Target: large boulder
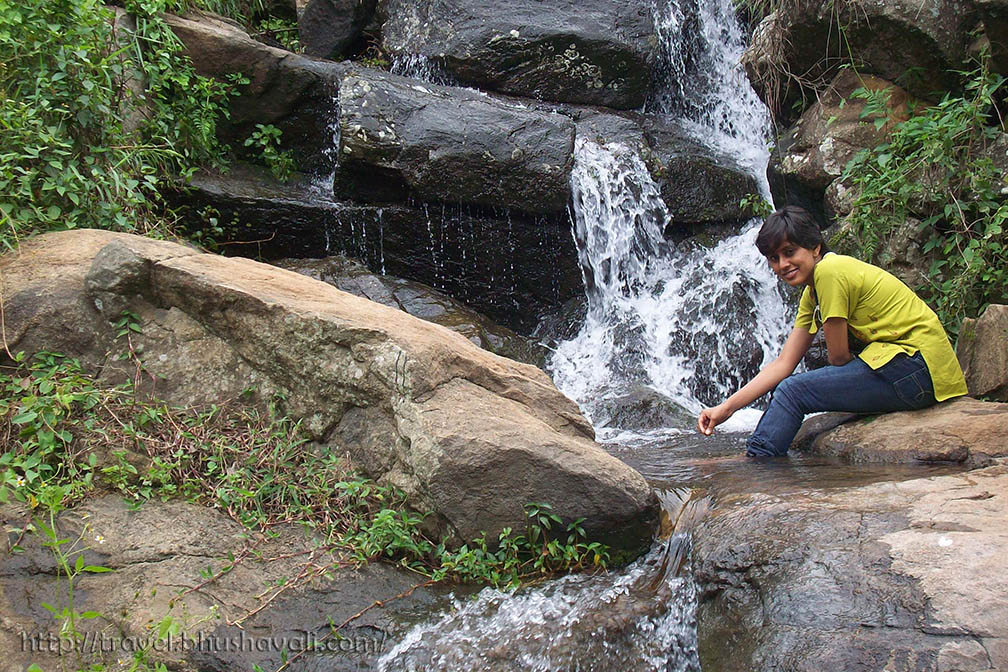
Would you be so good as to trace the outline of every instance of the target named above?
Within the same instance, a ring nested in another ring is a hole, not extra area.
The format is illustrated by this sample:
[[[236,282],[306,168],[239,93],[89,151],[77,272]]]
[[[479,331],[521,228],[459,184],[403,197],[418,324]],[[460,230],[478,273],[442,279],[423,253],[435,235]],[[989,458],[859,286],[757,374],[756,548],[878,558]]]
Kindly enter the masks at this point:
[[[224,81],[231,74],[240,74],[250,80],[231,101],[229,118],[220,120],[218,129],[222,139],[239,152],[245,151],[243,144],[259,124],[273,124],[282,131],[281,148],[291,150],[301,170],[326,172],[332,169],[333,157],[327,155],[328,143],[319,141],[332,136],[333,106],[339,79],[346,66],[309,58],[253,40],[242,28],[227,19],[207,13],[194,12],[182,17],[165,14],[165,20],[185,46],[185,52],[192,60],[198,74]]]
[[[361,38],[362,31],[371,19],[377,4],[377,0],[310,0],[298,14],[298,34],[306,54],[326,58],[337,59],[345,55]]]
[[[493,539],[504,527],[522,528],[526,503],[548,501],[565,520],[581,519],[590,537],[634,553],[647,547],[653,531],[657,503],[643,477],[595,444],[592,430],[574,403],[560,394],[544,371],[483,351],[457,333],[292,272],[248,260],[201,253],[184,246],[123,234],[85,230],[48,234],[23,243],[19,253],[2,257],[7,344],[10,351],[62,350],[113,376],[114,325],[124,308],[139,316],[143,333],[132,341],[168,401],[217,401],[236,398],[251,387],[285,392],[290,412],[325,449],[350,456],[353,465],[368,476],[402,488],[415,508],[431,514],[427,521],[459,542],[485,532]]]
[[[621,109],[639,108],[644,104],[651,82],[654,28],[651,8],[646,2],[610,2],[606,0],[548,0],[531,3],[521,0],[386,0],[383,7],[387,16],[382,37],[384,49],[395,56],[421,56],[441,65],[451,74],[463,82],[483,88],[527,97],[562,102],[595,104]]]
[[[991,304],[977,319],[966,318],[962,323],[956,345],[956,354],[964,373],[969,391],[971,395],[1004,401],[1008,401],[1008,305]]]
[[[342,79],[339,95],[339,154],[340,174],[353,173],[350,185],[337,178],[337,194],[344,197],[367,198],[361,191],[362,181],[371,175],[381,188],[380,199],[402,200],[410,194],[423,200],[442,201],[508,208],[534,214],[554,214],[564,211],[569,197],[569,180],[573,157],[574,124],[562,115],[536,111],[519,104],[495,99],[471,90],[439,86],[366,68],[354,68]]]
[[[528,334],[544,315],[585,292],[568,217],[534,217],[513,213],[488,213],[460,205],[370,204],[334,201],[328,187],[303,176],[281,185],[267,171],[239,163],[223,175],[203,173],[195,174],[187,190],[170,194],[170,204],[182,213],[184,225],[190,235],[216,244],[228,254],[271,260],[287,257],[315,258],[333,253],[360,259],[371,271],[424,283],[443,292],[519,333]]]
[[[819,418],[810,419],[811,427],[802,431],[795,441],[809,452],[857,463],[921,463],[952,462],[975,466],[987,466],[993,458],[1008,457],[1008,443],[1004,438],[1008,433],[1008,404],[984,402],[964,397],[940,403],[925,410],[871,416],[846,422],[834,428]]]
[[[1008,668],[1008,585],[1001,567],[1008,548],[1008,467],[997,466],[962,474],[842,489],[805,490],[785,496],[741,495],[721,497],[714,511],[695,533],[693,562],[700,593],[697,619],[702,669],[723,672],[758,670],[818,671],[823,670],[912,672],[921,670],[990,672]]]
[[[780,137],[772,154],[767,172],[775,204],[798,204],[812,212],[823,212],[824,194],[829,186],[840,177],[849,161],[861,150],[873,148],[883,143],[896,124],[907,118],[907,94],[897,86],[873,76],[858,74],[850,70],[843,70],[813,105],[804,112],[798,122]],[[867,102],[864,98],[852,96],[859,89],[884,98],[889,109],[887,116],[869,108],[869,114],[864,114]]]
[[[976,17],[973,4],[964,0],[927,0],[923,3],[906,0],[878,0],[856,3],[835,3],[822,0],[795,0],[768,14],[756,28],[750,45],[742,59],[750,80],[765,102],[783,118],[790,118],[796,102],[802,110],[814,97],[814,90],[825,87],[840,67],[853,63],[859,72],[897,83],[915,96],[929,99],[956,86],[956,75],[951,71],[964,69]]]

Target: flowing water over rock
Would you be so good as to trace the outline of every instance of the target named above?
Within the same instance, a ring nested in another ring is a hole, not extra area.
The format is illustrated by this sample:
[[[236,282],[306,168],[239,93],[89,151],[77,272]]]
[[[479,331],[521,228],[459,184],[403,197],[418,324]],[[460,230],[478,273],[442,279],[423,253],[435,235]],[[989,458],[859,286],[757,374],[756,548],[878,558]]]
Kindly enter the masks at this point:
[[[699,671],[695,630],[695,596],[692,580],[677,576],[654,584],[661,576],[664,547],[658,544],[649,554],[626,569],[621,575],[570,576],[541,587],[515,593],[486,589],[474,599],[456,602],[454,611],[413,629],[399,644],[381,658],[377,667],[381,671],[439,670],[575,670],[610,671],[642,670],[689,672]]]

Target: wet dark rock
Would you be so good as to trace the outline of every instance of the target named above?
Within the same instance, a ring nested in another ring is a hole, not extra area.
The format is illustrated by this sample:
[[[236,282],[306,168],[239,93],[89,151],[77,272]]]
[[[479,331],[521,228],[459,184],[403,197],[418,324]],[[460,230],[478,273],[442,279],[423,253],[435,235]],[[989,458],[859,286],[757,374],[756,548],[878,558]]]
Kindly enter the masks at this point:
[[[623,144],[637,151],[644,161],[657,185],[668,210],[667,236],[681,238],[714,224],[730,223],[736,226],[752,217],[739,206],[743,196],[759,193],[760,188],[755,178],[738,165],[734,159],[707,147],[693,137],[673,119],[660,116],[631,113],[616,115],[611,113],[579,110],[577,128],[578,135],[602,144],[615,142]]]
[[[352,294],[402,310],[412,315],[441,325],[458,332],[482,348],[509,358],[542,367],[547,352],[534,340],[525,338],[508,329],[497,324],[441,292],[420,283],[369,272],[365,266],[356,260],[338,256],[319,259],[279,259],[274,264],[327,283]]]
[[[339,79],[346,67],[337,63],[311,59],[255,40],[233,22],[208,13],[194,12],[183,17],[165,15],[166,21],[185,46],[185,50],[199,74],[223,80],[230,74],[240,73],[250,80],[231,101],[230,117],[219,122],[218,129],[221,139],[230,144],[236,152],[251,152],[243,144],[259,124],[273,124],[282,131],[281,148],[290,150],[300,169],[310,172],[331,170],[333,159],[324,153],[328,143],[320,140],[331,137],[330,125],[334,116],[334,101]]]
[[[419,55],[442,65],[453,76],[466,84],[521,96],[563,102],[596,104],[621,109],[639,108],[644,104],[650,87],[654,28],[650,4],[643,2],[612,3],[601,0],[548,0],[531,3],[520,0],[385,0],[383,9],[388,17],[383,28],[383,46],[390,54],[402,56]]]
[[[213,239],[226,254],[271,259],[288,257],[313,258],[328,254],[340,254],[361,260],[371,271],[408,279],[429,285],[514,330],[527,334],[539,323],[539,316],[554,310],[573,297],[583,296],[581,275],[567,217],[549,218],[480,210],[458,205],[417,203],[372,205],[334,201],[323,186],[304,176],[282,185],[264,170],[239,163],[224,175],[202,173],[194,177],[188,191],[169,194],[169,203],[183,210],[185,228],[197,237]]]
[[[297,22],[300,41],[304,48],[306,54],[331,59],[338,59],[347,55],[350,50],[360,39],[363,30],[372,19],[378,0],[310,0],[299,14]]]
[[[659,392],[643,385],[631,386],[619,393],[598,393],[605,397],[593,406],[593,422],[596,430],[603,427],[614,427],[622,430],[645,431],[661,428],[692,427],[696,422],[695,415]]]
[[[337,196],[359,200],[403,200],[408,194],[423,200],[503,207],[534,214],[558,214],[565,210],[570,194],[569,179],[573,160],[574,124],[566,116],[538,111],[470,90],[435,85],[366,68],[352,68],[341,81],[339,97],[339,173],[336,183]],[[362,192],[361,188],[376,183],[382,187],[378,193]],[[352,174],[349,189],[341,175]]]

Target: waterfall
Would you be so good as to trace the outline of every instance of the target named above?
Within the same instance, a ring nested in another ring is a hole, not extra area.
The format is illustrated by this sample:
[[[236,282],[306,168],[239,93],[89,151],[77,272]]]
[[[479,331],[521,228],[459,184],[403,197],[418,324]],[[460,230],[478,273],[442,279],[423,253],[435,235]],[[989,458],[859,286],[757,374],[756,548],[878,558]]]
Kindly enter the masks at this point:
[[[649,112],[672,115],[682,121],[698,140],[729,155],[763,179],[768,156],[766,145],[769,122],[768,112],[750,85],[740,63],[745,47],[745,38],[737,20],[732,0],[655,0],[653,13],[657,38],[661,46],[655,74],[658,83],[646,107]]]
[[[720,402],[775,357],[788,331],[786,306],[775,277],[754,245],[759,222],[751,222],[742,232],[709,248],[697,245],[674,248],[663,241],[662,235],[668,216],[657,187],[641,159],[625,146],[577,139],[572,180],[575,237],[586,288],[588,311],[583,328],[573,339],[559,344],[549,365],[558,388],[578,402],[603,441],[654,439],[692,429],[693,417],[704,406]],[[768,197],[764,173],[768,155],[765,144],[768,115],[737,65],[744,43],[729,0],[717,0],[700,5],[670,2],[654,9],[657,32],[664,45],[658,78],[666,85],[649,102],[651,113],[675,116],[701,141],[740,160],[758,179]],[[664,428],[635,427],[628,433],[626,407],[641,399],[642,392],[675,408],[664,415]],[[737,413],[724,429],[749,429],[755,422],[759,411]]]

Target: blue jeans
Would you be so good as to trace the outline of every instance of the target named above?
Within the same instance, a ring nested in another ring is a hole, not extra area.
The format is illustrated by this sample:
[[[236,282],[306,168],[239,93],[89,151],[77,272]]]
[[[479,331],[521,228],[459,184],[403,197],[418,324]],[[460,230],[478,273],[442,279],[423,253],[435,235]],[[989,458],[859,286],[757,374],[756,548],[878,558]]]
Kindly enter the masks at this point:
[[[843,366],[829,366],[788,377],[779,384],[772,394],[770,404],[747,443],[747,455],[754,457],[785,456],[806,414],[823,411],[834,411],[871,414],[920,409],[935,404],[932,380],[922,356],[919,352],[912,356],[900,354],[875,371],[857,357]]]

